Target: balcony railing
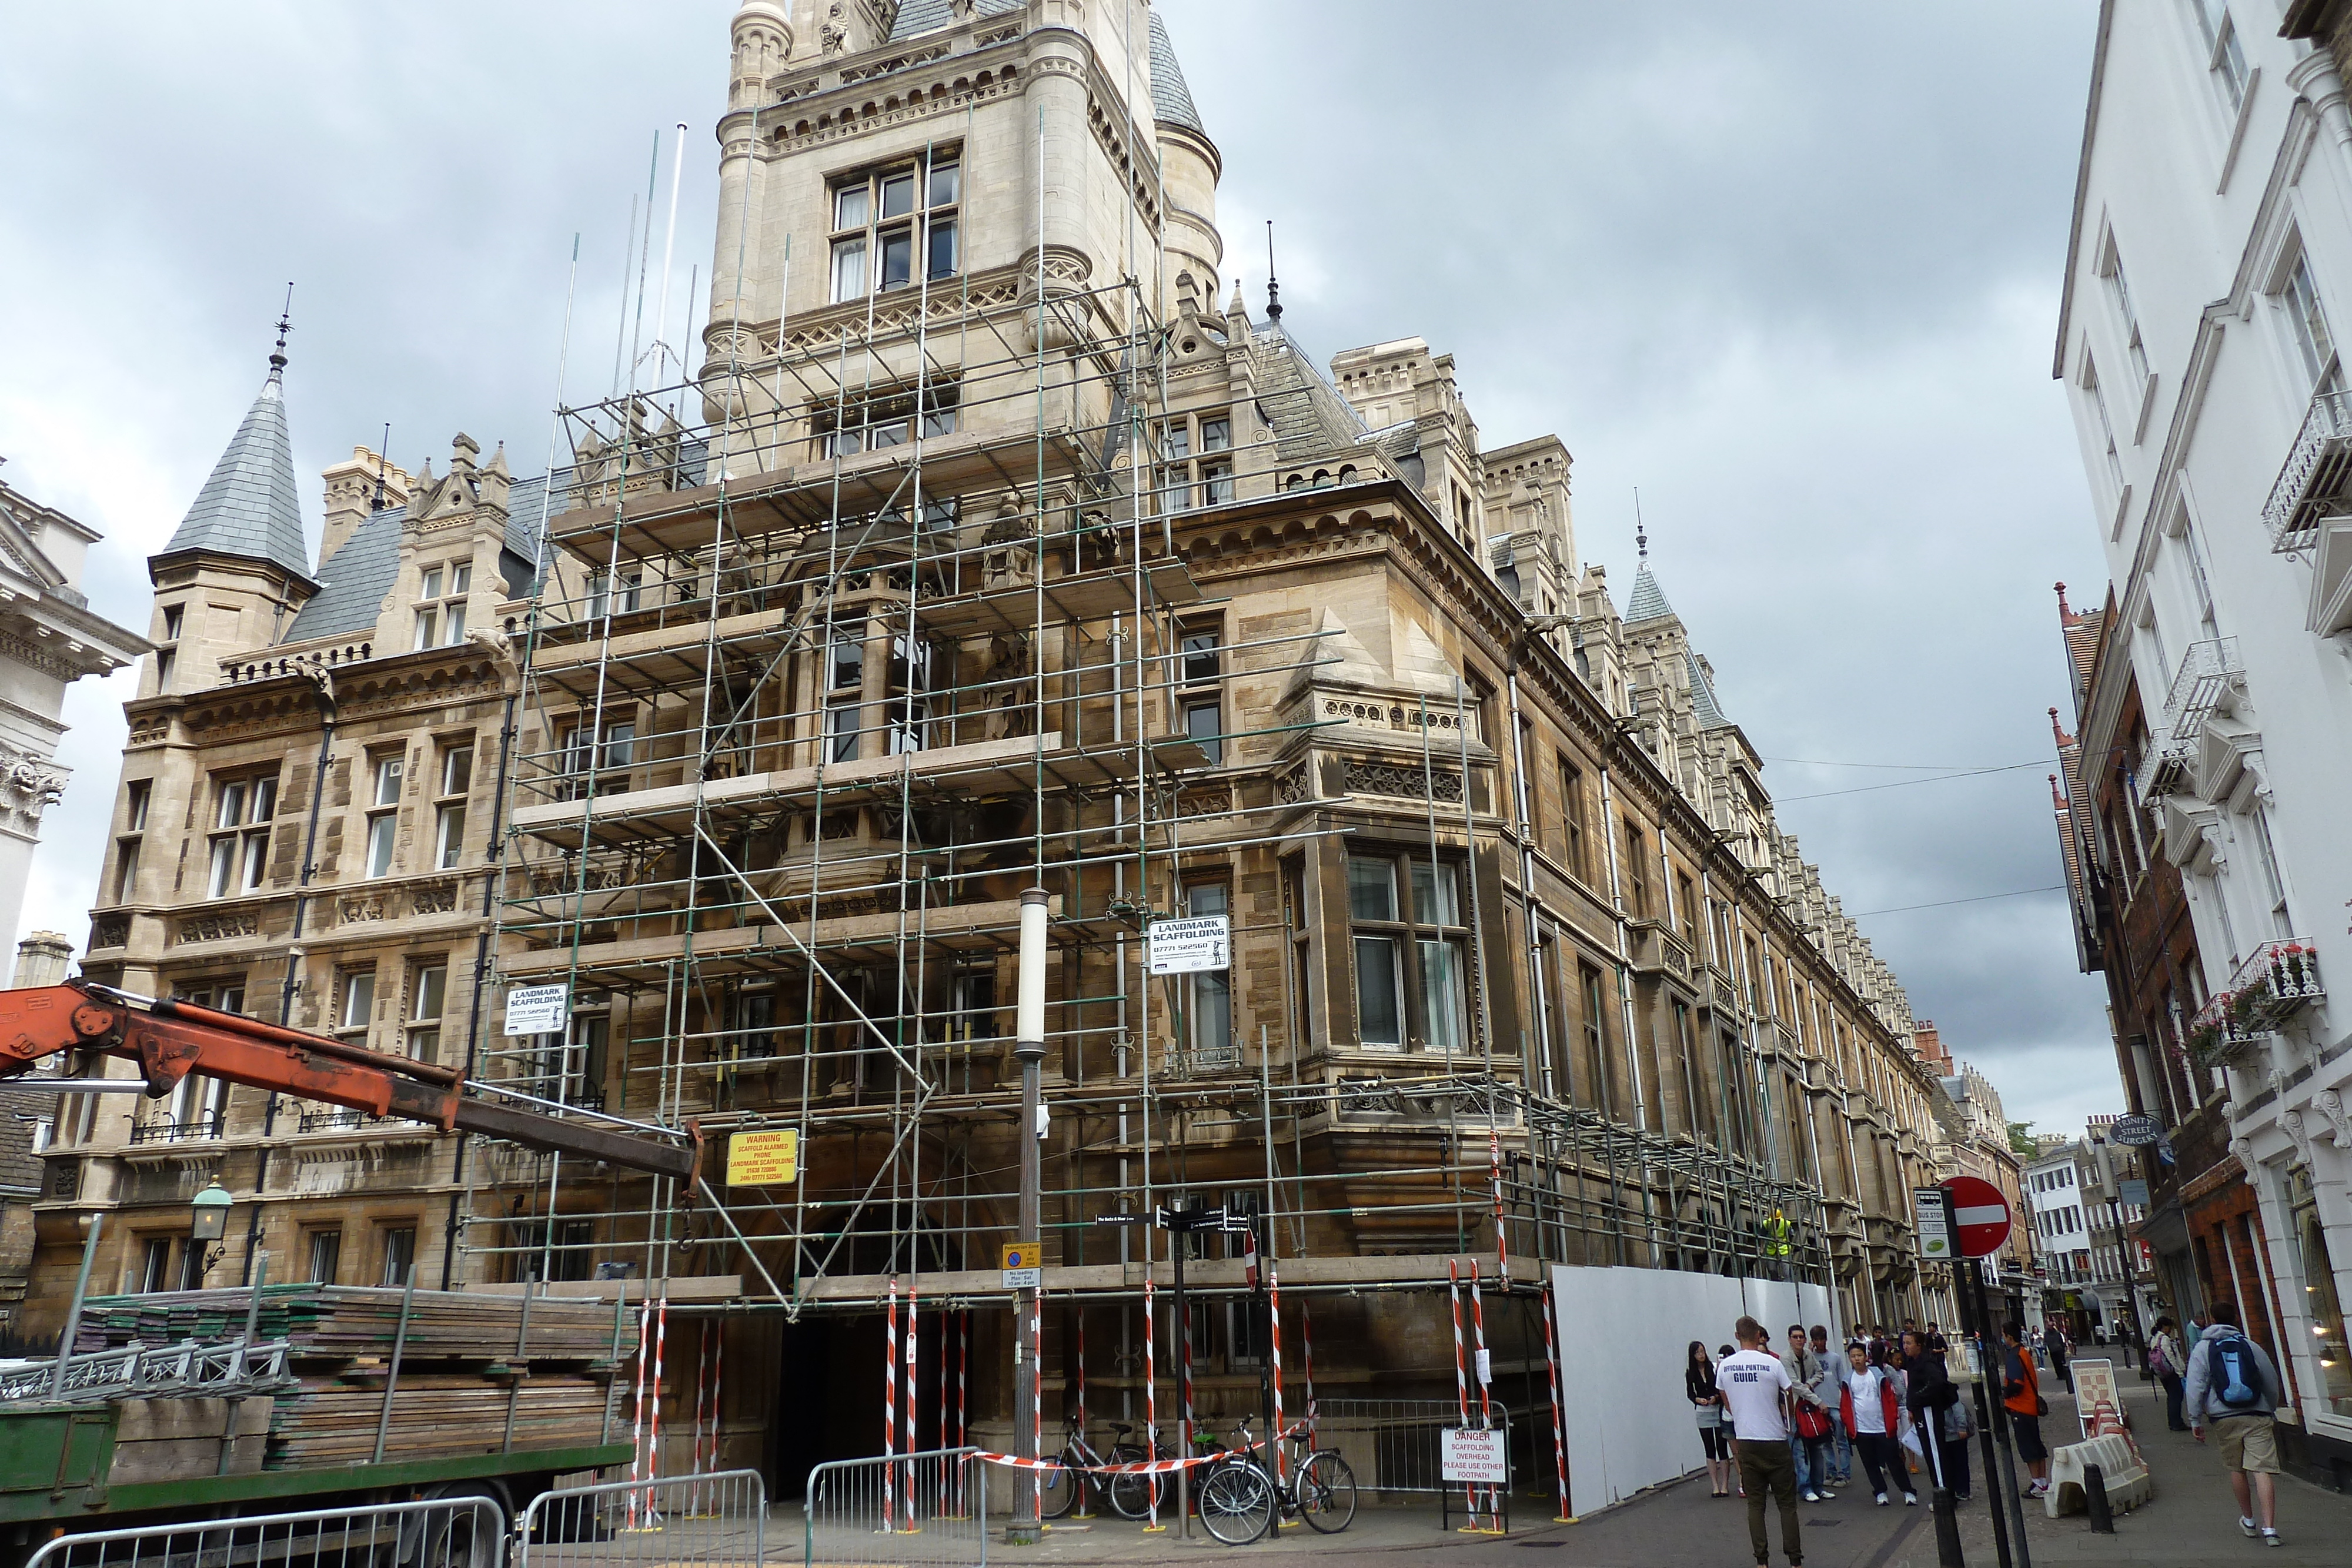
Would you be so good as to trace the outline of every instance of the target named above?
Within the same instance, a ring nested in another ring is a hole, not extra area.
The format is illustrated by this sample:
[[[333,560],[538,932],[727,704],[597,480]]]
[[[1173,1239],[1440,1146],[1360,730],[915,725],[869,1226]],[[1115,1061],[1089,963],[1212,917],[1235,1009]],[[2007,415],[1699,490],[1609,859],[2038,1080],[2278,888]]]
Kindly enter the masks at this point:
[[[131,1144],[172,1143],[217,1138],[223,1135],[226,1116],[215,1114],[182,1120],[161,1118],[133,1124],[129,1139]]]
[[[299,1128],[303,1133],[352,1130],[371,1126],[399,1123],[409,1125],[416,1125],[401,1118],[378,1116],[357,1110],[340,1109],[305,1113],[299,1118]]]
[[[2299,432],[2276,478],[2263,513],[2275,551],[2283,553],[2309,547],[2315,541],[2319,519],[2352,501],[2352,393],[2325,389],[2314,396]]]
[[[2224,1061],[2240,1046],[2273,1032],[2302,1009],[2326,997],[2314,946],[2306,938],[2290,937],[2262,944],[2238,967],[2226,988],[2214,993],[2191,1022],[2189,1037],[2189,1052],[2202,1063]]]
[[[2242,685],[2243,669],[2235,638],[2224,637],[2192,643],[2185,652],[2166,698],[2159,737],[2143,794],[2151,798],[2172,790],[2195,758],[2203,725],[2234,685]]]

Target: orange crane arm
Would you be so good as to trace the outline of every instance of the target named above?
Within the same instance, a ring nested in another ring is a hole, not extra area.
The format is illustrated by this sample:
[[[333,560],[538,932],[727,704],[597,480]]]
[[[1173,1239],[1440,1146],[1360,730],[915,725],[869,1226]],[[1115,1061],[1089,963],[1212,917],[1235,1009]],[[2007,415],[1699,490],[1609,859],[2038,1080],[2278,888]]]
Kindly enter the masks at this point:
[[[74,1050],[103,1051],[139,1062],[150,1098],[165,1096],[191,1073],[383,1115],[414,1119],[446,1131],[465,1131],[668,1176],[692,1186],[700,1176],[701,1134],[689,1125],[688,1143],[678,1144],[470,1096],[456,1070],[387,1054],[184,1002],[163,1001],[142,1009],[101,988],[73,982],[56,987],[0,990],[0,1079],[23,1074],[48,1057]]]

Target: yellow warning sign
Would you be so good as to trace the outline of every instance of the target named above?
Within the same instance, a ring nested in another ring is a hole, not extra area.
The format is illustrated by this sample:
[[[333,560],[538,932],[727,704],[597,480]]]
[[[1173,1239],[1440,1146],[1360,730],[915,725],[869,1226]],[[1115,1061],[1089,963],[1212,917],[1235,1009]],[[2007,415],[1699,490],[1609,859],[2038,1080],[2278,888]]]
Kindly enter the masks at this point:
[[[797,1129],[739,1133],[730,1135],[726,1177],[729,1186],[793,1184],[797,1178]]]
[[[1039,1243],[1034,1242],[1004,1243],[1002,1251],[1002,1288],[1008,1290],[1042,1288],[1042,1258]]]

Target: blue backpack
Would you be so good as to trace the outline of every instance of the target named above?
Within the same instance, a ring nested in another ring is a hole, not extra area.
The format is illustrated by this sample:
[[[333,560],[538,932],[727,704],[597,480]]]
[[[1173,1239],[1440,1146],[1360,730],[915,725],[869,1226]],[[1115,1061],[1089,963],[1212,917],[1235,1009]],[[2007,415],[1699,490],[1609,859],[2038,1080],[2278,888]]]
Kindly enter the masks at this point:
[[[2233,1413],[2252,1412],[2264,1405],[2263,1386],[2252,1345],[2244,1335],[2232,1328],[2209,1334],[2209,1400]]]

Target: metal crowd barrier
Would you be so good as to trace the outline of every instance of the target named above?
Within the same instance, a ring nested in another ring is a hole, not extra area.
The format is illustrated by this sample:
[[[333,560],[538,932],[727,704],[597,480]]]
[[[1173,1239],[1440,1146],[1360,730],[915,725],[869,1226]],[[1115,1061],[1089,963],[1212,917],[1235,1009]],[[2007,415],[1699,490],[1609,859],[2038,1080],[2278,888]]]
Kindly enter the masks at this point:
[[[1313,1428],[1317,1447],[1337,1449],[1351,1468],[1362,1490],[1378,1493],[1440,1495],[1463,1489],[1460,1482],[1446,1483],[1441,1479],[1442,1431],[1463,1425],[1458,1402],[1444,1400],[1323,1398],[1318,1399]],[[1499,1400],[1492,1407],[1493,1423],[1506,1434],[1506,1452],[1509,1452],[1511,1413]],[[1483,1412],[1474,1402],[1469,1425],[1479,1426]]]
[[[980,1450],[968,1447],[823,1463],[810,1470],[804,1498],[804,1564],[888,1565],[892,1568],[983,1568],[988,1537],[986,1468],[972,1457]]]
[[[67,1356],[64,1397],[70,1403],[92,1403],[110,1399],[181,1396],[229,1397],[272,1393],[297,1385],[286,1365],[289,1345],[284,1340],[248,1344],[239,1341],[208,1343],[191,1341],[157,1346],[132,1344],[117,1349]],[[57,1363],[51,1358],[0,1372],[0,1403],[45,1402],[52,1397]]]
[[[651,1568],[655,1565],[688,1564],[709,1568],[757,1568],[763,1559],[767,1501],[763,1481],[757,1470],[737,1470],[551,1490],[527,1505],[517,1531],[516,1568]]]
[[[507,1516],[490,1498],[472,1498],[295,1512],[66,1535],[45,1542],[28,1561],[26,1568],[504,1568]]]

